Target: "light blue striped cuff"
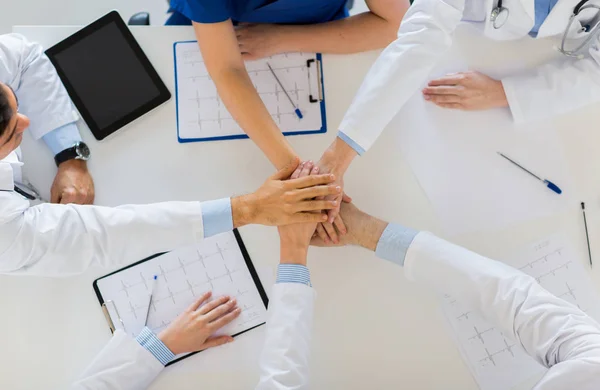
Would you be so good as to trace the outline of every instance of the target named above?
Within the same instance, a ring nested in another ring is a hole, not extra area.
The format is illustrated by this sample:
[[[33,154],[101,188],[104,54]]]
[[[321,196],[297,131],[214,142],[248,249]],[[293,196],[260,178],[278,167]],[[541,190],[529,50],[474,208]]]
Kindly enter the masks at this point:
[[[73,122],[53,130],[42,137],[44,141],[50,149],[54,155],[56,155],[66,149],[73,147],[77,143],[82,141],[80,134],[75,122]]]
[[[280,264],[278,267],[276,283],[297,283],[304,284],[308,286],[312,286],[310,279],[310,274],[309,270],[306,266],[298,264]]]
[[[341,131],[338,131],[338,137],[346,143],[355,150],[358,155],[363,155],[365,152],[365,150],[353,140],[351,138]]]
[[[201,203],[203,225],[204,227],[204,239],[215,235],[233,230],[232,210],[230,198],[223,198],[223,199],[208,201]]]
[[[376,255],[380,258],[388,260],[403,267],[407,251],[416,235],[418,234],[418,231],[396,224],[390,223],[384,231],[377,245],[376,251]]]
[[[136,340],[141,346],[147,350],[164,366],[176,357],[165,344],[146,326],[137,337]]]

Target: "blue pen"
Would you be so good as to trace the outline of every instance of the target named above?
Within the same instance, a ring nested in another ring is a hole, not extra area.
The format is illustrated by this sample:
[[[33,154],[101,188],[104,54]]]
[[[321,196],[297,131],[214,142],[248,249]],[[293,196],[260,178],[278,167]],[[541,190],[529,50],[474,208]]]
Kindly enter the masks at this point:
[[[497,152],[498,154],[512,163],[523,170],[539,180],[546,185],[549,189],[558,194],[562,194],[562,191],[557,185],[550,181],[546,179],[543,179],[536,175],[505,155],[499,152]]]
[[[150,297],[145,321],[144,326],[147,326],[148,319],[149,317],[150,309],[152,305],[153,297],[154,292],[157,281],[158,276],[154,274],[153,278],[153,282],[151,290]]]
[[[298,118],[302,120],[303,116],[300,110],[295,104],[281,82],[268,62],[267,61],[267,65],[274,77],[277,82],[289,100],[293,107]]]

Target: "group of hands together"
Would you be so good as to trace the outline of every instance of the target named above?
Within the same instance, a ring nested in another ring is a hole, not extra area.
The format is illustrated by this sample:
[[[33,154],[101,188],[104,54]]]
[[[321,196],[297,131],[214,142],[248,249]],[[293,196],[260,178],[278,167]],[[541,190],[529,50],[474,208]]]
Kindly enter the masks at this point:
[[[343,193],[343,183],[342,176],[337,177],[334,173],[322,172],[323,168],[311,161],[299,162],[297,159],[267,179],[255,193],[232,198],[232,205],[234,226],[241,226],[252,223],[278,227],[282,263],[306,265],[307,252],[310,245],[323,246],[333,246],[351,244],[353,235],[346,227],[342,218],[346,216],[355,219],[355,214],[360,211],[350,204],[351,199]],[[230,296],[212,297],[211,292],[206,292],[174,320],[158,337],[175,355],[202,350],[232,342],[233,338],[227,335],[213,336],[220,329],[235,320],[242,313],[235,298]]]

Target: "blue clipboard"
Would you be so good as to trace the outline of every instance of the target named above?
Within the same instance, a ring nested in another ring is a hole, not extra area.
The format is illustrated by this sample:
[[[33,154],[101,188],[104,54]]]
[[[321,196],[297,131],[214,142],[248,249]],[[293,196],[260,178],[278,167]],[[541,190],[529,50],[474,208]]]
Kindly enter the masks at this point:
[[[281,133],[285,136],[326,133],[327,132],[326,109],[325,96],[324,79],[321,53],[316,53],[315,58],[307,60],[307,67],[316,67],[317,79],[317,90],[310,93],[309,104],[320,104],[321,112],[321,128],[313,130],[291,131]],[[180,134],[179,111],[179,94],[177,68],[177,54],[176,49],[178,44],[185,43],[196,42],[198,41],[178,41],[173,44],[174,73],[175,79],[176,114],[178,143],[202,142],[238,139],[248,139],[249,137],[244,133],[232,135],[201,138],[182,138]],[[310,70],[308,73],[310,79]]]

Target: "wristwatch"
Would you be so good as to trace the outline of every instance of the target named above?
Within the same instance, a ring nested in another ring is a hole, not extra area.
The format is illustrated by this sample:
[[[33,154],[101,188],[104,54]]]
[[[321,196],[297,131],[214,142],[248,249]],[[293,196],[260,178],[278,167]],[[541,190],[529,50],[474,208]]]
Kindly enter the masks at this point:
[[[57,166],[64,162],[69,160],[76,159],[85,161],[89,160],[90,156],[90,150],[88,146],[83,142],[78,142],[71,147],[64,150],[57,154],[54,158]]]

